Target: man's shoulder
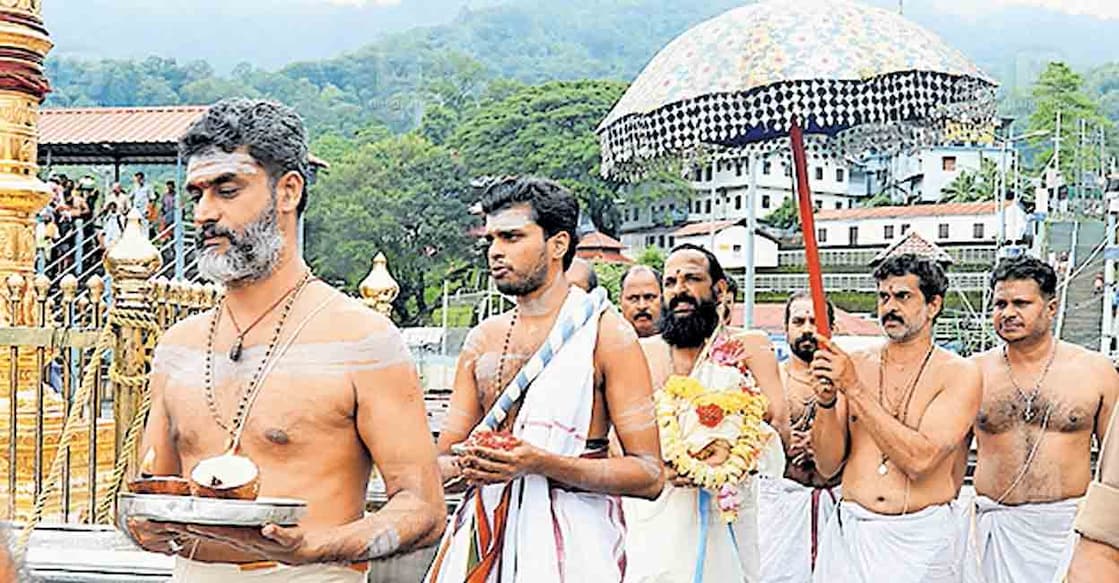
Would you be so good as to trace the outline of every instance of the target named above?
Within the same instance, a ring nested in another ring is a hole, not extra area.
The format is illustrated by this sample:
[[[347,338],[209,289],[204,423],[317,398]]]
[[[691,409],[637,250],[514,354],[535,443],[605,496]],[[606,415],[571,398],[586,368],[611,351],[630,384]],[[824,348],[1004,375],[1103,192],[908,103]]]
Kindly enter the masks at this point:
[[[321,325],[329,326],[339,336],[338,340],[360,339],[379,334],[392,333],[399,333],[399,330],[390,318],[373,309],[360,300],[344,294],[331,286],[324,284],[318,295],[318,302],[327,302],[322,314],[316,318]],[[338,323],[345,323],[341,327]]]
[[[214,316],[215,307],[183,319],[171,326],[160,335],[159,345],[193,346],[197,344],[207,336],[209,327]]]
[[[599,346],[613,349],[635,344],[639,338],[631,323],[626,320],[616,309],[611,307],[603,312],[598,321],[598,328]]]

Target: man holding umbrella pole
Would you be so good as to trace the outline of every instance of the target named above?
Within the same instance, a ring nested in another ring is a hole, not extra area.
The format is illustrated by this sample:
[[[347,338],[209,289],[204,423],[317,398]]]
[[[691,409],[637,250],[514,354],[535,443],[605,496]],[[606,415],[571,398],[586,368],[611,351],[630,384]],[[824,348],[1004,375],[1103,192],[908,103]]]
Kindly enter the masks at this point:
[[[962,484],[971,426],[981,399],[982,379],[977,365],[933,344],[932,325],[942,309],[948,278],[935,261],[908,253],[886,259],[873,273],[878,285],[878,315],[888,340],[881,347],[849,355],[823,336],[812,362],[818,410],[811,436],[819,472],[828,477],[842,470],[843,500],[822,534],[814,578],[816,582],[948,583],[962,580],[963,545],[959,535],[958,514],[951,505]]]

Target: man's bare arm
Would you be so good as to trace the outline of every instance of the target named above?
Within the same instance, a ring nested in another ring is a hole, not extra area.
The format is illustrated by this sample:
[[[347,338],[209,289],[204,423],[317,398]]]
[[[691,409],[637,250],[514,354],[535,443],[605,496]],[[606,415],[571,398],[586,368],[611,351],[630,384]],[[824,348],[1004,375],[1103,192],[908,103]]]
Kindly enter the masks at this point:
[[[145,427],[140,452],[142,463],[141,472],[160,476],[182,475],[181,460],[173,437],[164,395],[169,378],[161,363],[160,352],[157,348],[156,356],[153,360],[152,369],[149,380],[151,407]]]
[[[1095,375],[1099,380],[1101,389],[1100,404],[1095,420],[1094,433],[1098,441],[1102,445],[1106,437],[1119,392],[1119,376],[1109,359],[1096,353],[1091,353]]]
[[[790,438],[788,406],[785,399],[782,381],[776,355],[766,333],[748,332],[738,335],[746,351],[747,364],[761,392],[767,397],[768,403],[765,419],[779,434],[783,443],[789,443]]]
[[[358,432],[373,458],[385,484],[389,501],[381,510],[362,519],[344,526],[339,539],[349,542],[349,546],[334,553],[324,553],[328,559],[333,558],[362,560],[381,557],[436,543],[441,534],[446,521],[446,510],[436,452],[428,427],[419,380],[413,365],[409,362],[390,365],[377,371],[365,371],[354,375],[358,406],[357,415]]]
[[[958,360],[951,363],[945,375],[947,381],[944,388],[931,400],[917,429],[911,429],[885,410],[874,394],[860,382],[844,388],[849,401],[852,414],[856,415],[879,447],[892,463],[913,480],[918,480],[937,467],[958,448],[970,430],[981,401],[982,379],[979,369],[973,362]]]
[[[475,379],[475,364],[482,350],[480,328],[475,328],[468,335],[457,362],[452,394],[443,425],[440,429],[438,444],[438,460],[442,481],[446,482],[461,475],[462,471],[457,456],[451,453],[451,446],[464,441],[484,414],[481,407]]]
[[[818,401],[835,403],[831,408],[818,407],[811,430],[811,446],[813,450],[817,471],[826,478],[831,478],[840,472],[845,464],[849,437],[847,403],[844,397],[835,393],[834,388],[830,388],[828,393],[823,397],[818,397]]]

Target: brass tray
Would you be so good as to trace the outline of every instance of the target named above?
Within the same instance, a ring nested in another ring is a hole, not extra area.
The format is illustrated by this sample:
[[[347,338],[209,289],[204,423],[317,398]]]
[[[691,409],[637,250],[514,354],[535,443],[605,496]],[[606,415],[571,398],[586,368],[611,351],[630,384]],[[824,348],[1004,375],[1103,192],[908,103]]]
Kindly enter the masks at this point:
[[[122,519],[137,518],[156,521],[215,526],[262,526],[269,523],[281,526],[295,526],[307,512],[307,503],[302,500],[274,498],[261,498],[251,501],[152,494],[120,493],[118,497],[118,512]]]

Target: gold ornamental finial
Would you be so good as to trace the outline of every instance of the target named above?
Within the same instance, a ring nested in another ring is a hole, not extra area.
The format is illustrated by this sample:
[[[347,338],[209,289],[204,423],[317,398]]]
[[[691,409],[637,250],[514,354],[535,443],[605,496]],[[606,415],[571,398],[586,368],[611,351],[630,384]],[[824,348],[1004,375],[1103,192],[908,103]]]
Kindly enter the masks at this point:
[[[107,252],[104,261],[105,267],[112,277],[113,297],[114,304],[142,309],[150,305],[149,293],[151,286],[149,279],[162,267],[162,258],[159,252],[143,233],[140,213],[134,209],[128,215],[127,224],[121,237]]]
[[[372,269],[368,275],[361,283],[359,288],[365,304],[386,316],[390,315],[392,308],[392,303],[399,294],[400,288],[398,284],[390,274],[387,267],[387,260],[383,253],[378,252],[373,261]]]

